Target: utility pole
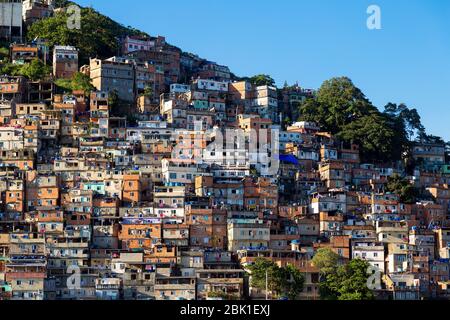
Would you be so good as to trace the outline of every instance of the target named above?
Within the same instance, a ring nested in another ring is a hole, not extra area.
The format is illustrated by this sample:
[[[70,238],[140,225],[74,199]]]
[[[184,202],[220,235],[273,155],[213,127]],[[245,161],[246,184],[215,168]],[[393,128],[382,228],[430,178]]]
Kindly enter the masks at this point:
[[[266,270],[266,301],[270,300],[269,299],[268,294],[268,270]]]

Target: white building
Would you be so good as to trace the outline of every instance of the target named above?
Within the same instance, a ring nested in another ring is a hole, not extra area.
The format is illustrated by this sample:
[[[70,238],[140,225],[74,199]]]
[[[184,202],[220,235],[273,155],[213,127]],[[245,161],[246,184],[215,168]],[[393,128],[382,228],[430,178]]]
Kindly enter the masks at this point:
[[[277,88],[269,86],[265,86],[260,86],[255,88],[255,98],[251,102],[251,111],[258,113],[261,117],[267,119],[271,119],[275,123],[279,123],[278,105],[278,101]]]
[[[16,128],[12,127],[0,127],[0,150],[22,150],[24,147],[23,129]]]
[[[195,81],[196,87],[200,90],[207,90],[224,92],[228,92],[228,87],[229,83],[227,82],[223,82],[208,80],[200,79]]]
[[[292,126],[287,129],[290,130],[302,130],[305,132],[316,132],[320,130],[320,126],[313,122],[308,122],[302,121],[300,122],[295,122]]]
[[[311,212],[314,214],[319,214],[322,212],[332,212],[334,211],[347,212],[347,198],[345,193],[325,194],[320,194],[318,193],[314,195],[310,205]]]
[[[190,184],[194,183],[195,176],[200,175],[201,171],[198,165],[195,161],[191,160],[173,159],[162,159],[162,175],[165,183],[173,183]]]
[[[370,242],[355,242],[352,247],[352,259],[361,259],[366,261],[372,266],[378,269],[384,273],[385,271],[385,250],[384,245],[380,243]]]
[[[282,151],[286,150],[286,144],[291,143],[302,143],[303,141],[302,136],[301,134],[297,132],[281,131],[280,130],[279,140],[280,146],[280,150]]]
[[[270,240],[270,226],[264,223],[260,220],[246,219],[230,219],[227,226],[228,238],[228,250],[232,252],[245,249],[268,248]]]
[[[148,51],[152,50],[155,46],[156,44],[154,40],[138,37],[128,36],[122,40],[122,48],[123,54],[128,54],[137,51]]]

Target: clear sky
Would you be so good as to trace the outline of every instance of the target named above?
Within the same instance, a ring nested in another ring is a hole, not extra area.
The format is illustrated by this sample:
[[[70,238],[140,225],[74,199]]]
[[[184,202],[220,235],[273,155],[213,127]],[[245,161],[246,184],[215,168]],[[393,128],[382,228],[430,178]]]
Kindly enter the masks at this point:
[[[169,43],[207,59],[229,66],[234,73],[240,76],[263,73],[270,74],[281,87],[286,79],[291,84],[298,81],[301,86],[309,88],[318,88],[324,80],[337,76],[349,76],[375,105],[382,108],[389,102],[404,103],[419,110],[428,132],[450,140],[450,1],[444,0],[235,0],[175,0],[165,1],[143,0],[114,1],[108,0],[76,0],[80,5],[90,6],[123,24],[133,26],[154,36],[163,34]],[[377,4],[381,9],[382,30],[369,30],[366,25],[368,5]]]

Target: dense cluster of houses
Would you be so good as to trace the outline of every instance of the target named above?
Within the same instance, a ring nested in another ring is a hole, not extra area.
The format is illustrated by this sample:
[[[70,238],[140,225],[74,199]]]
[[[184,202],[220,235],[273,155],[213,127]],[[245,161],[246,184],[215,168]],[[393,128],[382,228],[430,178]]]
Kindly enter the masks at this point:
[[[311,122],[295,122],[285,126],[281,120],[315,92],[297,86],[280,89],[266,85],[256,86],[247,81],[236,81],[227,67],[178,51],[166,43],[164,37],[145,38],[129,36],[119,39],[121,46],[120,55],[106,59],[91,58],[88,65],[79,66],[77,47],[55,46],[50,55],[43,44],[11,44],[11,62],[22,64],[36,58],[53,65],[52,76],[34,82],[20,76],[0,75],[0,299],[79,299],[128,299],[185,300],[262,298],[266,292],[251,287],[246,271],[257,258],[266,258],[281,266],[294,265],[305,275],[305,285],[299,299],[319,299],[319,270],[310,262],[319,248],[329,248],[339,255],[343,262],[358,258],[366,260],[381,272],[381,286],[375,289],[377,297],[399,299],[447,298],[450,272],[450,166],[445,159],[445,144],[417,143],[412,154],[419,164],[412,175],[407,175],[403,163],[362,163],[358,145],[343,143]],[[430,199],[414,203],[402,203],[400,195],[386,192],[386,183],[393,175],[400,175],[431,195]],[[55,79],[70,79],[77,71],[89,76],[96,90],[92,92],[75,91],[69,94],[58,93]],[[112,114],[110,97],[112,92],[135,108],[133,120]]]

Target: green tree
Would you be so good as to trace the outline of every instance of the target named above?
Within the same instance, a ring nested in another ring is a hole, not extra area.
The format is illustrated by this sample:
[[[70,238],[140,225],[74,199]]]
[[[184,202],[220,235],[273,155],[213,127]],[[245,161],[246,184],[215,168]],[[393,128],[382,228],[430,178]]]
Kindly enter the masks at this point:
[[[72,86],[73,90],[82,90],[88,93],[95,90],[95,88],[92,83],[91,78],[83,73],[78,72],[73,75],[72,80]]]
[[[18,72],[21,75],[25,77],[34,81],[40,80],[48,76],[50,76],[51,72],[51,67],[46,65],[41,61],[39,59],[35,59],[30,63],[29,63],[22,65]]]
[[[318,249],[312,260],[313,265],[319,269],[320,273],[324,276],[330,273],[333,273],[337,267],[338,266],[340,257],[335,252],[328,248],[320,248],[322,249]]]
[[[149,36],[137,30],[125,27],[119,24],[108,17],[100,14],[92,8],[81,8],[81,30],[67,28],[67,21],[68,17],[66,13],[62,11],[56,13],[54,16],[38,21],[31,25],[27,33],[28,39],[31,40],[38,38],[46,39],[51,47],[58,45],[71,45],[79,48],[80,63],[84,64],[89,62],[90,57],[106,58],[117,54],[119,47],[118,38],[128,35],[138,35]],[[62,4],[67,6],[67,3]]]
[[[299,119],[297,120],[302,120],[312,122],[316,122],[322,126],[324,126],[325,121],[325,117],[323,115],[319,115],[318,113],[320,108],[322,108],[316,99],[317,98],[306,98],[303,102],[299,104],[298,109],[300,110],[296,113],[301,114],[301,115]]]
[[[403,179],[398,175],[393,176],[388,178],[388,182],[386,186],[386,190],[393,193],[400,195],[400,201],[407,204],[411,204],[415,203],[420,195],[420,191],[416,188],[408,181]]]
[[[367,270],[370,266],[368,262],[359,259],[355,259],[346,264],[338,267],[334,272],[327,274],[325,280],[320,283],[320,291],[322,299],[331,300],[372,300],[374,297],[373,292],[369,289],[367,284],[369,277]]]
[[[420,122],[420,117],[415,109],[410,110],[404,105],[389,104],[386,108],[386,112],[382,113],[369,101],[360,89],[356,87],[350,79],[346,77],[333,78],[324,82],[314,97],[305,100],[299,107],[300,120],[316,122],[326,131],[331,133],[346,142],[359,144],[363,161],[373,162],[402,160],[405,152],[409,149],[408,134],[421,133],[424,129]]]
[[[392,103],[388,103],[385,107],[384,113],[392,117],[395,117],[399,119],[401,123],[403,123],[402,127],[406,132],[409,141],[413,141],[414,137],[419,137],[425,135],[425,128],[421,122],[421,118],[417,110],[408,108],[404,103],[399,105]]]
[[[437,136],[433,135],[424,134],[421,136],[416,140],[422,143],[436,144],[440,144],[444,145],[446,144],[442,137]]]
[[[152,87],[146,86],[143,93],[143,96],[148,97],[150,99],[154,98],[153,97],[154,92]]]
[[[261,290],[266,290],[266,278],[267,280],[267,286],[268,290],[277,294],[281,293],[286,284],[286,280],[285,275],[279,266],[273,262],[262,258],[258,258],[253,265],[250,266],[249,269],[251,273],[251,284],[252,286]]]
[[[67,6],[73,2],[66,0],[55,0],[55,8],[62,8]]]
[[[0,47],[0,62],[5,61],[9,59],[9,49],[4,47]]]
[[[373,111],[369,114],[356,119],[344,126],[336,136],[345,141],[359,144],[362,151],[362,160],[372,162],[377,161],[401,160],[402,149],[393,144],[395,137],[395,132],[386,118],[378,112]]]
[[[295,300],[303,289],[304,283],[304,276],[298,269],[293,266],[289,265],[284,268],[281,268],[275,263],[266,259],[258,258],[253,265],[249,267],[251,274],[251,284],[252,286],[261,290],[266,290],[266,279],[267,281],[267,286],[269,291],[275,293],[276,296],[285,295],[291,300]]]
[[[305,279],[303,274],[300,271],[300,270],[295,267],[291,265],[287,265],[286,267],[282,269],[285,274],[285,276],[287,279],[284,290],[287,296],[290,300],[296,300],[299,294],[303,291]]]
[[[4,74],[13,76],[17,76],[20,75],[20,70],[22,66],[21,65],[17,65],[10,63],[6,63],[4,64],[0,64],[0,74],[4,75]]]
[[[256,75],[248,79],[253,85],[258,86],[268,85],[269,86],[275,86],[275,81],[270,75],[260,74],[261,75]]]
[[[66,92],[71,92],[73,91],[72,87],[72,83],[71,79],[61,79],[63,78],[55,80],[55,85],[60,88],[64,90]]]
[[[345,76],[340,78],[333,78],[324,82],[318,91],[315,99],[308,99],[301,108],[301,114],[308,118],[307,120],[312,120],[318,122],[325,130],[335,134],[339,133],[345,125],[352,123],[353,121],[369,114],[376,109],[365,96],[360,89],[356,87],[350,79]]]
[[[84,91],[86,95],[87,95],[91,94],[89,93],[95,90],[95,88],[92,84],[90,77],[82,73],[78,72],[73,75],[71,79],[58,79],[54,82],[57,86],[62,88],[67,91],[72,92],[78,90]]]
[[[397,146],[392,150],[396,150],[395,159],[404,159],[407,173],[411,174],[414,169],[412,153],[412,147],[414,138],[419,138],[425,136],[425,128],[421,122],[421,118],[417,110],[408,108],[405,104],[398,105],[393,103],[389,103],[385,107],[383,115],[387,117],[389,126],[395,134],[392,143],[393,146]]]

